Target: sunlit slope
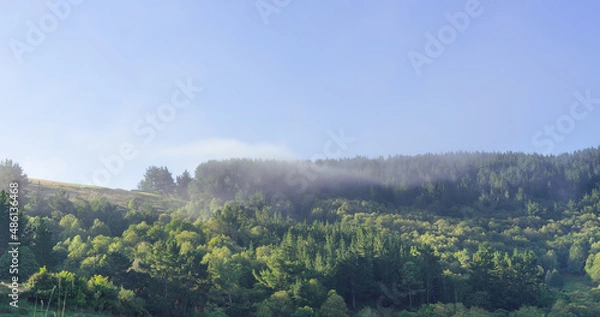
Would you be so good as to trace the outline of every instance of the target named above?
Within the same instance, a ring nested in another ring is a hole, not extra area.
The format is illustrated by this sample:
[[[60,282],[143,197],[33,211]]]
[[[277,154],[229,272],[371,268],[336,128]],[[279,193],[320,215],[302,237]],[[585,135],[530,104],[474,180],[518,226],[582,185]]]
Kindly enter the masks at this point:
[[[114,189],[102,187],[68,183],[54,181],[50,180],[35,179],[31,179],[27,196],[40,195],[44,195],[47,197],[54,195],[62,190],[66,191],[71,199],[79,199],[90,200],[97,197],[106,197],[111,203],[123,206],[127,206],[129,202],[134,198],[139,199],[142,204],[147,203],[160,210],[175,209],[184,206],[187,202],[178,198],[166,197],[152,193],[137,191],[130,191],[122,189]]]

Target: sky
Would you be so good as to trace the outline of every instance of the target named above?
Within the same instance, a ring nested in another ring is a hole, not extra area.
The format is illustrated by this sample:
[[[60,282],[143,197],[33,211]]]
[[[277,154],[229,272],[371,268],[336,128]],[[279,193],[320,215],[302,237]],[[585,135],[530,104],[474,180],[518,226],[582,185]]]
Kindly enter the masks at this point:
[[[372,157],[458,151],[514,151],[555,155],[600,145],[600,66],[599,1],[505,1],[483,0],[420,1],[414,0],[303,0],[102,1],[82,0],[8,0],[0,2],[0,120],[4,142],[0,157],[17,161],[31,178],[131,189],[135,188],[148,166],[167,166],[175,176],[208,160],[232,158],[323,159],[361,156]]]

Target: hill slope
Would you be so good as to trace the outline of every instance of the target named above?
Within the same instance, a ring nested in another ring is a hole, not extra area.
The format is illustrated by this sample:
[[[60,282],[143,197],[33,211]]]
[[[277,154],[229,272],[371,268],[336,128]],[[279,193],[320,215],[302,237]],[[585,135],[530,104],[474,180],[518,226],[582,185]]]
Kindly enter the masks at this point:
[[[75,199],[90,200],[97,197],[106,197],[111,203],[126,207],[129,201],[135,198],[139,199],[141,204],[148,204],[159,210],[171,210],[184,206],[187,202],[177,198],[168,198],[157,194],[133,190],[129,191],[121,189],[114,189],[102,187],[68,183],[38,179],[30,179],[29,192],[29,196],[39,195],[47,197],[52,196],[62,191],[66,192],[71,199]]]

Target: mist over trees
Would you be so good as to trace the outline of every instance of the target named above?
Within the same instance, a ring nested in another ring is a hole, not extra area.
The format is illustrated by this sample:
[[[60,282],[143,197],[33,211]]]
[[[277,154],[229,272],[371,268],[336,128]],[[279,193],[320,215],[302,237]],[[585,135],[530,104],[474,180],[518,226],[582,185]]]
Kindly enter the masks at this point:
[[[189,185],[192,181],[193,179],[190,173],[186,170],[182,173],[182,174],[177,176],[175,181],[176,185],[176,194],[183,199],[188,200],[189,200]]]
[[[9,159],[5,159],[0,162],[0,188],[4,190],[8,190],[8,185],[12,182],[17,182],[22,189],[25,189],[29,184],[29,180],[22,167],[17,163]]]
[[[186,171],[174,178],[166,167],[149,166],[137,189],[160,194],[165,203],[151,204],[137,197],[118,204],[110,197],[72,198],[67,190],[45,196],[32,192],[23,210],[22,238],[27,248],[23,254],[31,265],[22,271],[30,290],[22,295],[33,303],[36,298],[48,301],[54,285],[72,311],[86,308],[111,314],[133,316],[424,316],[600,316],[600,147],[557,156],[517,153],[456,153],[380,158],[361,157],[313,162],[237,159],[204,162],[192,174]],[[3,209],[8,208],[9,196],[2,194],[0,202]],[[178,201],[181,207],[170,207],[169,201]],[[0,264],[11,260],[1,255]]]
[[[373,159],[358,157],[350,159],[318,161],[314,163],[240,159],[207,162],[199,165],[195,172],[194,180],[190,185],[190,193],[193,199],[208,206],[214,198],[223,201],[238,199],[260,192],[268,198],[283,197],[295,206],[289,211],[300,218],[310,212],[310,206],[315,200],[330,197],[340,197],[365,200],[394,208],[414,207],[447,216],[462,217],[465,209],[472,208],[491,211],[501,210],[506,217],[526,207],[527,213],[538,214],[550,212],[555,208],[555,203],[566,203],[570,200],[579,199],[594,189],[600,181],[600,166],[599,149],[590,149],[558,156],[531,155],[520,153],[452,153],[440,155],[399,156]]]

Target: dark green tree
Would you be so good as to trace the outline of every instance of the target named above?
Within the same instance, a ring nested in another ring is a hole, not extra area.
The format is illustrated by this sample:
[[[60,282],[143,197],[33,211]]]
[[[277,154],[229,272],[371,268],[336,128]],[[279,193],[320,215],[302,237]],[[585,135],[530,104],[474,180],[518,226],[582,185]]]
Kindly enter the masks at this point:
[[[29,247],[25,246],[18,246],[18,258],[19,262],[15,265],[11,262],[13,258],[12,253],[4,252],[0,257],[0,264],[3,268],[0,272],[0,280],[6,282],[10,282],[13,276],[18,277],[18,282],[20,285],[25,283],[29,277],[38,271],[40,267]]]
[[[142,180],[138,184],[138,190],[166,195],[167,194],[171,194],[175,193],[176,185],[172,175],[169,171],[167,167],[162,167],[150,166],[146,171]]]
[[[341,290],[342,295],[349,300],[351,309],[356,309],[358,305],[366,302],[372,294],[374,283],[373,268],[372,259],[352,252],[350,252],[340,259],[335,271],[337,283],[337,289]]]
[[[54,267],[55,263],[55,258],[53,250],[54,244],[54,240],[52,232],[49,229],[46,224],[46,221],[42,218],[37,218],[34,222],[35,231],[34,232],[33,242],[31,248],[34,255],[38,262],[41,266]]]
[[[181,175],[177,176],[175,181],[176,183],[176,189],[177,195],[183,199],[188,200],[189,200],[189,185],[192,181],[193,180],[190,173],[186,170],[184,170],[184,171]]]

